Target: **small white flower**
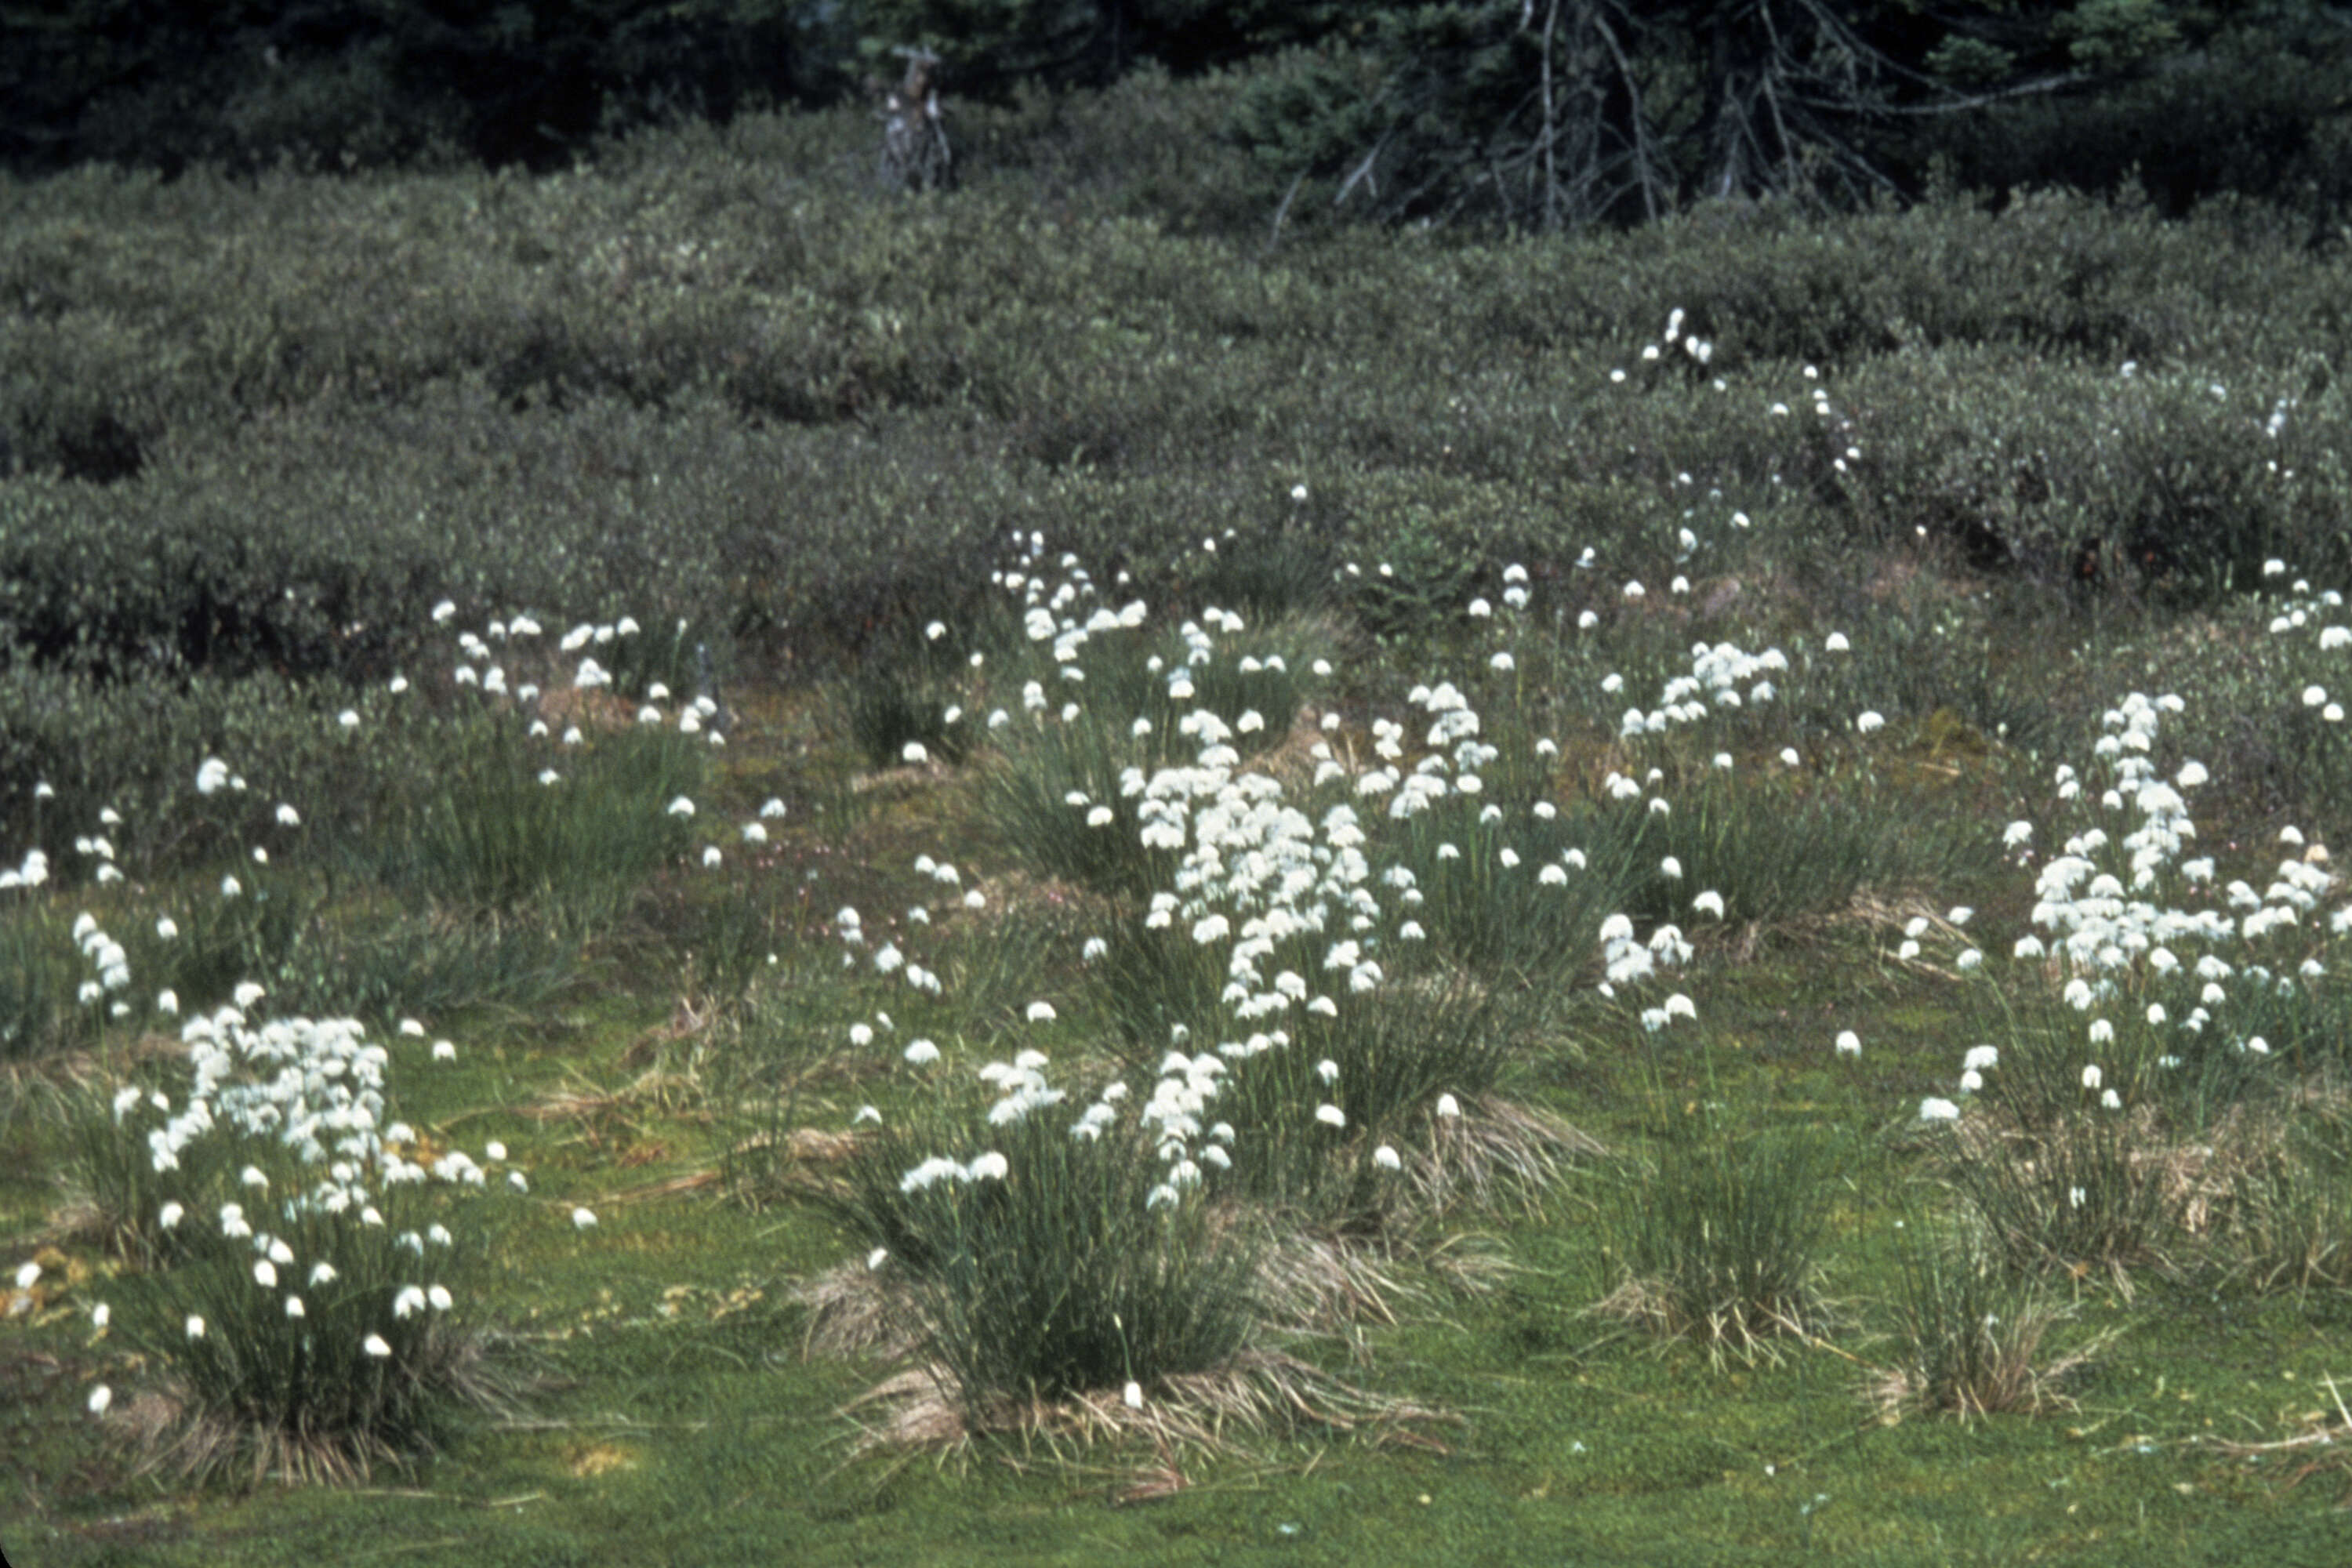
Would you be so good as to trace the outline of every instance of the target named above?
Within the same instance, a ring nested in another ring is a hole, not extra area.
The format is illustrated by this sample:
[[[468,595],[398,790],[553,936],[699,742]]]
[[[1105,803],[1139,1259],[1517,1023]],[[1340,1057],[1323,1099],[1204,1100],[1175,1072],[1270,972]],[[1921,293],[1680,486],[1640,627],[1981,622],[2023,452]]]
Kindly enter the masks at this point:
[[[1139,1410],[1143,1405],[1143,1394],[1140,1384],[1137,1382],[1131,1380],[1126,1383],[1123,1392],[1123,1400],[1128,1408]]]
[[[1922,1100],[1919,1112],[1919,1121],[1930,1122],[1937,1122],[1957,1121],[1960,1115],[1959,1108],[1951,1100],[1935,1097],[1929,1097]]]
[[[278,1277],[275,1266],[267,1258],[261,1258],[253,1265],[252,1274],[257,1284],[266,1288],[275,1287],[278,1282]]]
[[[1318,1105],[1315,1114],[1318,1122],[1336,1128],[1343,1128],[1347,1124],[1344,1111],[1336,1105],[1325,1103]]]
[[[1858,1034],[1851,1030],[1840,1032],[1836,1038],[1835,1049],[1838,1054],[1847,1056],[1860,1056],[1862,1047]]]
[[[110,1317],[110,1304],[100,1302],[92,1309],[91,1318],[93,1328],[103,1329],[108,1326]]]
[[[690,817],[695,814],[695,805],[689,797],[682,795],[674,799],[667,808],[667,814],[675,816]]]
[[[457,1054],[454,1043],[446,1039],[441,1039],[435,1042],[432,1048],[432,1058],[437,1061],[455,1061]]]
[[[286,1316],[289,1319],[301,1319],[307,1314],[302,1299],[296,1295],[289,1294],[285,1299],[284,1309]]]
[[[371,1333],[362,1342],[363,1352],[369,1356],[379,1359],[388,1358],[393,1354],[392,1348],[381,1335]]]
[[[597,1217],[593,1212],[584,1207],[576,1207],[572,1211],[571,1219],[575,1227],[583,1230],[596,1226],[598,1222]]]
[[[110,1406],[112,1396],[110,1388],[103,1384],[93,1388],[87,1399],[87,1409],[94,1415],[102,1415]]]
[[[1050,1003],[1040,1000],[1030,1003],[1026,1010],[1026,1019],[1031,1022],[1052,1022],[1058,1016]]]
[[[185,1319],[184,1331],[186,1337],[192,1341],[205,1337],[206,1327],[205,1320],[201,1316],[191,1314]]]
[[[905,1061],[916,1066],[924,1066],[940,1060],[940,1051],[934,1042],[927,1038],[919,1038],[910,1043],[906,1048],[903,1054]]]
[[[446,1288],[437,1283],[427,1289],[427,1300],[434,1310],[439,1311],[447,1311],[453,1307],[453,1297]]]
[[[1381,1168],[1392,1172],[1402,1170],[1402,1158],[1394,1148],[1387,1144],[1381,1144],[1374,1151],[1373,1157],[1374,1163]]]
[[[37,1282],[43,1273],[42,1266],[37,1262],[27,1261],[19,1268],[15,1276],[16,1288],[21,1290],[29,1290]]]

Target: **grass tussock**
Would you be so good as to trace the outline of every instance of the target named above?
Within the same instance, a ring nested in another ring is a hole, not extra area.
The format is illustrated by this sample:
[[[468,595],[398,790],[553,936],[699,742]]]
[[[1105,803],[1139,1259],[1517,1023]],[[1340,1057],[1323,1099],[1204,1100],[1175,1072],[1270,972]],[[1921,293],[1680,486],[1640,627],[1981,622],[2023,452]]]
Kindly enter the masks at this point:
[[[860,1448],[909,1447],[959,1449],[992,1437],[1010,1437],[1058,1451],[1145,1444],[1164,1455],[1182,1449],[1210,1457],[1245,1451],[1250,1439],[1343,1435],[1371,1445],[1448,1451],[1436,1431],[1462,1424],[1459,1416],[1413,1402],[1375,1395],[1283,1352],[1255,1349],[1212,1371],[1169,1375],[1136,1387],[1075,1391],[1055,1398],[974,1400],[944,1366],[924,1365],[897,1373],[844,1407],[859,1424]]]
[[[1898,1244],[1893,1361],[1873,1372],[1864,1397],[1888,1424],[1916,1415],[1939,1415],[1968,1421],[2000,1413],[2032,1415],[2074,1407],[2060,1388],[2069,1375],[2091,1363],[2102,1346],[2097,1342],[2058,1352],[2050,1343],[2053,1333],[2073,1315],[2043,1279],[2014,1272],[1976,1236],[1932,1234],[1915,1213]]]
[[[1696,1341],[1714,1354],[1769,1355],[1777,1339],[1818,1337],[1832,1324],[1833,1313],[1821,1289],[1820,1267],[1841,1159],[1837,1148],[1819,1131],[1773,1130],[1753,1134],[1711,1126],[1691,1128],[1664,1143],[1652,1159],[1619,1171],[1601,1196],[1601,1219],[1610,1239],[1606,1256],[1619,1280],[1593,1310],[1664,1339]]]

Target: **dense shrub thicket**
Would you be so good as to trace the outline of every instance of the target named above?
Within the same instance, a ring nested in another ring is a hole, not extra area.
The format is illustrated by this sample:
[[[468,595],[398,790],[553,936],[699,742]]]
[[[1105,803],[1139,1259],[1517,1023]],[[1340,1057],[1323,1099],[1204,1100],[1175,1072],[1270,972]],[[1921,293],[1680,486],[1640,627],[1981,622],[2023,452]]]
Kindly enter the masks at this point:
[[[0,726],[11,790],[66,768],[82,699],[126,678],[376,680],[420,664],[429,607],[449,597],[468,616],[656,614],[684,621],[720,663],[754,655],[821,670],[972,599],[1006,535],[1038,533],[1103,569],[1160,574],[1202,539],[1227,540],[1223,557],[1187,556],[1207,592],[1296,603],[1306,581],[1361,633],[1409,632],[1459,603],[1469,563],[1509,558],[1558,575],[1594,545],[1626,571],[1699,579],[1698,605],[1736,603],[1756,549],[1839,576],[1853,544],[1941,538],[1977,568],[2080,595],[2212,593],[2280,555],[2328,583],[2346,574],[2345,262],[2248,206],[2164,221],[2143,203],[2055,195],[1815,219],[1773,205],[1716,205],[1631,234],[1488,242],[1337,229],[1296,231],[1273,253],[1209,237],[1234,154],[1176,130],[1214,100],[1139,77],[1112,94],[992,110],[978,133],[1068,152],[1066,164],[916,202],[877,200],[866,181],[871,127],[856,116],[751,117],[625,142],[597,172],[174,179],[91,169],[0,190]],[[1108,137],[1177,216],[1138,217],[1135,187],[1097,182],[1078,153]]]

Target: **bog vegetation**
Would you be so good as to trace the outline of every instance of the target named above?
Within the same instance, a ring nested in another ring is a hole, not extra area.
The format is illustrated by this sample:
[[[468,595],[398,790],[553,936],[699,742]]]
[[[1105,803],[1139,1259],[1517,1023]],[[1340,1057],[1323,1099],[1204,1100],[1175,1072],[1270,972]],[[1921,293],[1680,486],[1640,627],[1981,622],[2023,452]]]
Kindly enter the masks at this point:
[[[1839,217],[1714,203],[1633,233],[1534,239],[1295,226],[1272,251],[1217,231],[1246,196],[1214,142],[1153,132],[1213,94],[1142,76],[1108,95],[981,114],[962,190],[877,201],[862,119],[763,116],[639,137],[572,173],[152,177],[94,170],[0,187],[0,1184],[11,1561],[276,1562],[357,1533],[450,1561],[1044,1561],[1125,1548],[1738,1562],[1817,1546],[1901,1561],[2327,1559],[2340,1544],[2347,1416],[2329,1351],[2352,1289],[2351,900],[2330,857],[2352,798],[2346,270],[2341,245],[2252,204],[2163,219],[2135,198],[1953,196]],[[1129,135],[1112,182],[1053,160]]]

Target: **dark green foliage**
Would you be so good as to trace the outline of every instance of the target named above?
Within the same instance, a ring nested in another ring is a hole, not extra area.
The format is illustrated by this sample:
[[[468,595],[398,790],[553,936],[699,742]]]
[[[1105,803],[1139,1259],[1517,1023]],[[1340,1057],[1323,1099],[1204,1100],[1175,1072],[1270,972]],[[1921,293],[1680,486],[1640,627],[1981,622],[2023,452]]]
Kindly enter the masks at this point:
[[[1234,553],[1197,559],[1200,595],[1294,605],[1330,592],[1367,630],[1407,632],[1451,613],[1480,557],[1559,566],[1594,545],[1627,574],[1663,575],[1685,522],[1726,542],[1694,564],[1736,575],[1742,560],[1721,520],[1741,509],[1790,539],[1949,538],[1977,564],[2070,584],[2087,557],[2101,587],[2203,593],[2274,552],[2309,571],[2337,570],[2341,396],[2325,368],[2347,329],[2336,265],[2223,215],[2175,225],[2069,197],[2017,204],[2000,216],[1956,202],[1810,226],[1780,211],[1698,214],[1613,239],[1452,249],[1344,237],[1265,263],[1122,217],[1108,195],[1050,223],[994,187],[911,208],[879,207],[830,178],[850,127],[814,118],[749,121],[628,142],[600,178],[527,182],[473,175],[348,183],[78,174],[1,195],[0,290],[26,304],[0,324],[0,426],[20,476],[0,482],[0,622],[12,658],[103,672],[263,669],[374,678],[416,661],[424,610],[446,595],[471,618],[528,606],[695,619],[695,639],[830,661],[972,606],[1003,531],[1038,531],[1108,573],[1214,537]],[[1713,357],[1641,357],[1677,307]],[[1008,137],[1068,135],[1024,109]]]
[[[826,25],[831,10],[793,2],[743,5],[722,0],[547,0],[523,9],[470,5],[388,5],[367,0],[77,0],[72,5],[18,8],[0,22],[0,158],[16,168],[48,171],[84,160],[108,160],[175,172],[199,160],[243,171],[287,165],[331,171],[475,159],[559,168],[589,150],[599,132],[694,112],[723,119],[740,108],[835,88],[846,42]]]
[[[2339,26],[2332,36],[2315,16],[2302,37],[2242,37],[2199,53],[2175,56],[2160,68],[2102,92],[2057,95],[1997,106],[1911,132],[1902,151],[1921,168],[1937,160],[1943,176],[1970,189],[2066,187],[2101,193],[2137,186],[2167,213],[2179,215],[2201,203],[2235,196],[2278,202],[2319,227],[2342,208],[2347,192],[2345,151],[2352,117],[2343,89],[2347,45]]]

